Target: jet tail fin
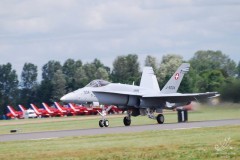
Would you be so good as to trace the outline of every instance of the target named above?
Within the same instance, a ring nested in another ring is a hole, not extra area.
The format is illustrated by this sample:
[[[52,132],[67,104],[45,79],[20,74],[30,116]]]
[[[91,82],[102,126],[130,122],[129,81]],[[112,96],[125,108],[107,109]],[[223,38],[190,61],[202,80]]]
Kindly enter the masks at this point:
[[[38,109],[35,105],[31,103],[30,105],[36,114],[40,115],[41,114]]]
[[[50,108],[47,104],[43,102],[42,104],[45,109],[49,114],[53,113],[50,109]]]
[[[62,107],[58,102],[54,102],[55,105],[60,112],[65,112],[62,108]]]
[[[26,110],[26,108],[22,105],[18,105],[18,106],[22,112],[25,112]]]
[[[154,73],[153,69],[151,68],[153,67],[144,67],[140,83],[140,87],[142,87],[152,89],[157,92],[160,92],[160,90],[156,76]]]
[[[15,110],[14,111],[13,107],[9,106],[7,106],[8,109],[12,115],[17,116],[17,114]]]
[[[190,65],[189,63],[183,63],[172,76],[171,78],[163,88],[161,91],[163,93],[167,94],[172,93],[176,93],[179,87],[185,73],[189,71]]]

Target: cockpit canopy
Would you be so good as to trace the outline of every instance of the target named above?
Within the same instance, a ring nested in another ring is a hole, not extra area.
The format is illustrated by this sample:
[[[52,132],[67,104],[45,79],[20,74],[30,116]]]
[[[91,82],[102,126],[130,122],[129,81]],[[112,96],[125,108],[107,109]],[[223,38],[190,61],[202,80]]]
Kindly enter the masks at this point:
[[[99,80],[95,80],[91,81],[88,85],[85,86],[88,87],[100,87],[105,86],[111,83],[109,82],[104,80],[98,79]]]

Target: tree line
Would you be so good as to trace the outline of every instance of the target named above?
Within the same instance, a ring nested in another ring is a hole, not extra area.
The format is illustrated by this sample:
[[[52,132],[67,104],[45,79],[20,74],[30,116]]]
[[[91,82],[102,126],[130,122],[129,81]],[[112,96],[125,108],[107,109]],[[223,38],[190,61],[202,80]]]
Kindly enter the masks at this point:
[[[31,103],[39,104],[43,102],[51,103],[55,101],[59,101],[60,97],[67,93],[77,89],[83,87],[92,80],[97,79],[103,79],[112,82],[116,82],[128,84],[134,83],[139,86],[141,75],[140,63],[137,54],[127,54],[129,55],[119,56],[114,60],[112,70],[98,59],[94,59],[93,62],[83,64],[82,60],[67,59],[62,65],[59,61],[49,60],[42,68],[42,78],[40,82],[37,81],[38,71],[38,67],[31,63],[24,63],[19,82],[17,73],[12,67],[11,63],[0,65],[0,114],[6,113],[6,106],[10,104],[14,106],[18,104],[28,105]],[[171,54],[164,55],[160,60],[150,55],[147,56],[144,62],[144,66],[152,66],[157,76],[160,88],[162,88],[182,62],[190,62],[191,66],[189,73],[185,75],[178,92],[188,93],[197,92],[217,91],[221,93],[221,99],[225,101],[240,102],[240,61],[238,64],[220,51],[214,51],[208,50],[206,51],[197,51],[189,61],[185,61],[182,56]]]

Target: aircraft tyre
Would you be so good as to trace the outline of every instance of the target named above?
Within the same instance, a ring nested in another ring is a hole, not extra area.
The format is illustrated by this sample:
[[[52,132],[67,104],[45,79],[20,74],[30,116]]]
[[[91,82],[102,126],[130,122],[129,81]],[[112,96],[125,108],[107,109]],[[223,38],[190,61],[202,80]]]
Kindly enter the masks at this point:
[[[107,127],[109,126],[109,121],[108,120],[104,120],[104,126]]]
[[[157,121],[159,124],[163,124],[164,122],[164,116],[162,114],[158,114],[157,118],[156,116]]]
[[[127,115],[125,118],[124,116],[123,122],[125,126],[130,126],[131,122],[131,120]]]
[[[103,120],[99,120],[99,125],[101,128],[104,127],[104,123]]]

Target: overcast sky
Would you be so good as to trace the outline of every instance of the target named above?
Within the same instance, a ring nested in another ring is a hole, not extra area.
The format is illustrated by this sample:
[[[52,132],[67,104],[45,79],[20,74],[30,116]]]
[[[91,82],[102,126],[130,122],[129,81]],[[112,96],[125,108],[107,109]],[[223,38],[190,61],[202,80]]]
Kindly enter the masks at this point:
[[[240,59],[240,0],[137,0],[0,0],[0,64],[12,63],[14,69],[20,74],[24,63],[29,62],[36,64],[39,69],[50,60],[57,60],[63,63],[67,58],[80,59],[84,62],[92,62],[94,58],[98,58],[107,66],[112,67],[112,63],[117,56],[133,53],[138,55],[142,66],[146,55],[151,55],[156,57],[160,60],[163,55],[171,53],[182,55],[185,60],[189,60],[197,50],[219,50],[228,55],[238,63]]]

